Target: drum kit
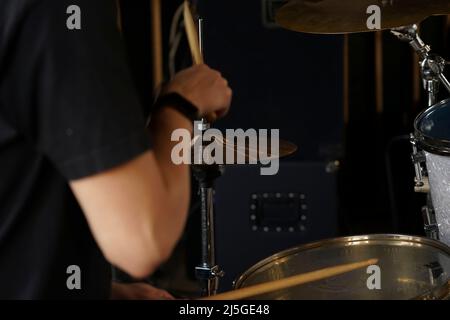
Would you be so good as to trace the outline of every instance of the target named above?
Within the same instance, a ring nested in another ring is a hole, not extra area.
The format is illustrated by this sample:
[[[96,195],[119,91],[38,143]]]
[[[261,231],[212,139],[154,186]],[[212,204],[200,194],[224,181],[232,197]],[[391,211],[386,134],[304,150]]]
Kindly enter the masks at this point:
[[[368,7],[376,5],[381,9],[381,30],[388,30],[399,39],[409,43],[419,57],[423,84],[428,96],[428,108],[417,117],[414,124],[415,132],[411,134],[412,158],[415,171],[415,191],[428,193],[428,202],[423,209],[426,238],[398,235],[373,235],[338,238],[301,246],[284,251],[257,263],[235,281],[235,291],[226,296],[232,299],[238,297],[249,297],[238,292],[252,292],[251,298],[264,299],[450,299],[450,99],[438,102],[437,97],[441,85],[450,92],[450,83],[443,74],[447,63],[441,56],[431,52],[431,48],[420,38],[417,24],[429,16],[450,14],[450,1],[443,0],[291,0],[277,11],[276,20],[279,25],[292,31],[322,34],[343,34],[375,31],[367,28]],[[202,295],[214,299],[217,293],[220,278],[224,273],[216,263],[214,251],[214,227],[213,190],[214,180],[223,173],[220,166],[194,166],[194,173],[200,184],[202,203],[202,262],[196,269],[198,278],[202,284]],[[380,272],[382,287],[371,287],[368,283],[368,270],[355,268],[340,274],[329,272],[318,278],[302,279],[301,285],[292,285],[295,276],[300,277],[318,269],[348,264],[367,259],[377,259],[376,266]],[[201,53],[201,41],[197,41],[202,35],[202,22],[196,28],[186,1],[185,6],[185,23],[193,57],[200,61]],[[280,156],[289,155],[297,149],[290,143],[279,143],[283,152]],[[209,128],[209,124],[203,120],[204,129]],[[290,285],[280,285],[289,279]]]

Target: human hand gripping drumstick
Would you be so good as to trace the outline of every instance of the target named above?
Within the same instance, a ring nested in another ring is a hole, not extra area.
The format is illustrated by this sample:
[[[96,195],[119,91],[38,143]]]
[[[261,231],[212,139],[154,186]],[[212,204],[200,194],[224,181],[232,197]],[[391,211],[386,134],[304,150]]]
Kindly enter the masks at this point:
[[[199,38],[195,24],[190,7],[189,1],[185,0],[184,3],[184,11],[183,9],[184,16],[184,20],[185,28],[190,49],[194,65],[204,64],[203,54],[202,54],[199,43]],[[208,122],[214,122],[219,117],[215,113],[211,113],[205,116]]]
[[[354,263],[331,267],[307,273],[294,276],[287,278],[240,289],[204,298],[200,300],[239,300],[252,297],[256,297],[260,295],[285,289],[296,286],[329,278],[346,273],[372,265],[376,265],[378,263],[378,259],[371,259],[365,261]]]

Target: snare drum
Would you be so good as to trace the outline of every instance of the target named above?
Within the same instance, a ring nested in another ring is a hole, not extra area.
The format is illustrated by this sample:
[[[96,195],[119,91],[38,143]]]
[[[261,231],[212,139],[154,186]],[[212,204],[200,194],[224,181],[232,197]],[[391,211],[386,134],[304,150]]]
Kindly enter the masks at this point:
[[[237,289],[281,279],[292,276],[338,265],[351,263],[373,258],[379,258],[378,268],[362,269],[331,278],[259,296],[254,298],[265,300],[300,300],[305,299],[340,300],[379,299],[383,300],[414,299],[450,299],[450,248],[440,242],[424,238],[398,235],[370,235],[332,239],[305,245],[281,252],[258,263],[242,275],[233,285]],[[377,279],[381,287],[377,289]]]
[[[432,205],[435,213],[436,221],[439,231],[439,239],[450,246],[450,99],[447,99],[427,109],[418,116],[415,121],[415,134],[414,139],[419,149],[423,150],[429,183]]]

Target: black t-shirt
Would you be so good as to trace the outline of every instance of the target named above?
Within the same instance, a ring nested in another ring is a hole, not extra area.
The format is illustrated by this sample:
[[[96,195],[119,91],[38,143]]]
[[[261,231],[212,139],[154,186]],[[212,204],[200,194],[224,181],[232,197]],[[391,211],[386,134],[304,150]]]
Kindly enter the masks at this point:
[[[94,241],[82,212],[68,185],[68,181],[92,175],[129,161],[150,148],[144,117],[130,76],[120,35],[117,29],[115,0],[0,0],[0,298],[15,299],[52,298],[56,299],[77,298],[108,298],[111,278],[109,265]],[[80,10],[81,29],[68,30],[67,21],[75,12],[67,13],[68,7],[76,4]],[[81,290],[70,290],[67,285],[68,278],[75,273],[67,268],[74,265],[81,269]]]

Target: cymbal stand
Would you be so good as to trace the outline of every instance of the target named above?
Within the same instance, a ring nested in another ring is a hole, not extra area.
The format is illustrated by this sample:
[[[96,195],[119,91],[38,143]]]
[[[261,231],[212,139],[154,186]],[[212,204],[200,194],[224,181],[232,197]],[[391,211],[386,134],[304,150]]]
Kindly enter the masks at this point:
[[[215,246],[215,230],[214,207],[214,181],[223,174],[223,166],[215,164],[211,165],[203,164],[196,164],[192,167],[195,178],[199,182],[199,186],[201,201],[201,263],[195,268],[196,276],[200,283],[202,296],[209,296],[217,294],[219,283],[219,279],[225,274],[216,263]],[[207,130],[210,125],[204,122],[199,126],[202,126],[202,130]]]
[[[437,95],[439,91],[439,85],[441,84],[450,92],[450,83],[444,74],[444,72],[447,62],[440,56],[431,52],[431,47],[425,44],[418,34],[418,26],[416,25],[407,26],[394,29],[390,31],[398,38],[403,41],[408,42],[418,55],[420,59],[421,71],[424,88],[427,92],[428,96],[428,104],[431,106],[437,103]]]
[[[223,166],[216,164],[208,165],[203,163],[203,154],[197,154],[194,158],[200,161],[193,165],[193,170],[194,176],[199,183],[201,202],[201,263],[195,269],[195,274],[201,285],[201,296],[207,296],[216,295],[219,285],[219,279],[225,275],[216,262],[215,247],[215,230],[214,207],[214,181],[223,174]],[[199,42],[201,51],[203,52],[203,19],[199,19],[198,24]],[[199,127],[198,129],[203,132],[210,128],[210,124],[203,118],[200,124],[196,123]],[[198,143],[204,143],[200,141]]]
[[[421,73],[424,88],[427,93],[428,99],[428,106],[431,107],[437,103],[438,95],[441,83],[450,93],[450,83],[444,75],[444,71],[447,64],[444,58],[431,52],[431,47],[425,44],[418,34],[418,25],[413,25],[392,29],[391,33],[401,40],[409,43],[418,55],[420,59]],[[427,205],[422,208],[422,213],[424,220],[424,227],[427,237],[432,239],[439,240],[439,232],[435,214],[431,199],[429,182],[426,170],[423,164],[426,161],[424,152],[419,150],[415,136],[411,134],[411,142],[413,149],[412,159],[414,164],[415,172],[415,192],[427,193]]]

